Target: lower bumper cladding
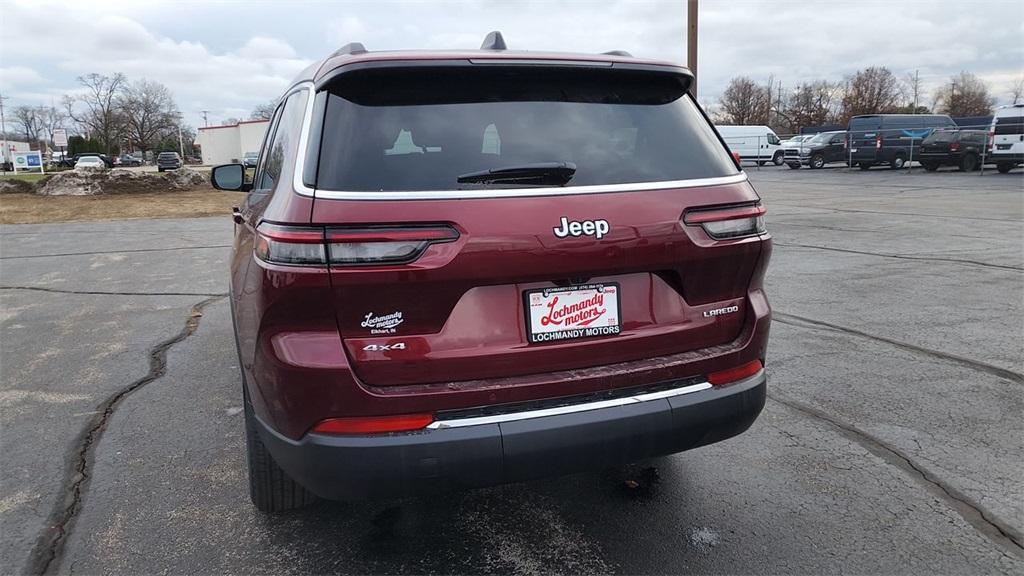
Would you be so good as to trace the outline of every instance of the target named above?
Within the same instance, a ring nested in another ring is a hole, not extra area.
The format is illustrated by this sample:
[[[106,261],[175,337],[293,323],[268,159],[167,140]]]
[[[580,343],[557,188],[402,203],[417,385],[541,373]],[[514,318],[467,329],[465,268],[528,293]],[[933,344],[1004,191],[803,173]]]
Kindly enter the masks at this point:
[[[724,386],[690,382],[682,387],[588,403],[501,414],[437,420],[422,430],[390,434],[345,436],[311,433],[295,442],[260,422],[261,437],[276,461],[295,480],[320,497],[337,500],[355,500],[396,497],[488,486],[605,468],[686,450],[735,436],[750,427],[765,403],[767,379],[763,368],[751,376]]]

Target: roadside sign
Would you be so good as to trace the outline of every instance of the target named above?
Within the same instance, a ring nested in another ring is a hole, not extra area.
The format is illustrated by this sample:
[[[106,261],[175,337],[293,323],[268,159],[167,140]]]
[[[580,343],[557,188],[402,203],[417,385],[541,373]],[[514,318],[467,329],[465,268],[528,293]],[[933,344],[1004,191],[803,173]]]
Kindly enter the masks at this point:
[[[53,138],[54,146],[63,148],[68,146],[67,133],[65,129],[55,129],[53,132]]]
[[[13,162],[14,172],[16,173],[20,170],[24,171],[37,169],[45,173],[43,166],[41,153],[38,151],[28,151],[24,152],[13,152]]]

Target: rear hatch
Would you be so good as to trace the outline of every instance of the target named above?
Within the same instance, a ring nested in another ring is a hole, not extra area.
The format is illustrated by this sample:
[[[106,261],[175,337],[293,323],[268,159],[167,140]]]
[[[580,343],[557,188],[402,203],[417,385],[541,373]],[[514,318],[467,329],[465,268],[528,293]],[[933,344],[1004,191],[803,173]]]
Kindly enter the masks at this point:
[[[922,142],[922,149],[921,153],[922,157],[926,157],[930,156],[934,157],[943,156],[951,152],[951,144],[959,141],[958,133],[954,131],[936,131]]]
[[[689,78],[677,72],[491,65],[376,69],[346,74],[330,86],[325,105],[312,223],[329,228],[332,288],[339,329],[354,372],[366,385],[385,386],[489,381],[497,387],[506,379],[529,374],[597,366],[712,347],[733,341],[743,330],[748,286],[763,249],[756,228],[735,230],[743,222],[760,225],[758,198],[686,90]],[[711,237],[700,222],[724,220],[719,239]]]
[[[1003,154],[1024,155],[1024,107],[1015,107],[1005,112],[1001,111],[1000,115],[995,118],[992,153],[997,156]]]

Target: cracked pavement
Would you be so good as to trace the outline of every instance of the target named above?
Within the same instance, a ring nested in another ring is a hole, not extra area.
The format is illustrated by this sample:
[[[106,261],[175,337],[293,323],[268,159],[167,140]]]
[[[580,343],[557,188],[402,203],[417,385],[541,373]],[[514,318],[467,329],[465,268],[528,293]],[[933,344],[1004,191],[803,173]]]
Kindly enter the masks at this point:
[[[560,478],[427,499],[357,504],[321,503],[309,509],[276,516],[259,515],[248,502],[239,383],[226,292],[226,262],[231,241],[230,218],[122,221],[0,227],[0,507],[0,568],[3,572],[100,573],[682,573],[1021,573],[1024,569],[1024,348],[1024,201],[1022,173],[984,174],[765,170],[749,172],[768,209],[768,227],[777,242],[766,288],[777,315],[769,348],[770,398],[762,416],[748,432],[729,441],[615,472]],[[623,489],[622,478],[644,478],[640,490]]]

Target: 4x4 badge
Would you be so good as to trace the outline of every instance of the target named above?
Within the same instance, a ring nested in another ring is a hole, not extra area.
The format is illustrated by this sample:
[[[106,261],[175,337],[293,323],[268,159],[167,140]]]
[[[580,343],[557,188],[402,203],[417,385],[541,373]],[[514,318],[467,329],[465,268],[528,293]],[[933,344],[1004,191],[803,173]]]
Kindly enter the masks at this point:
[[[568,236],[572,236],[577,237],[585,235],[591,235],[599,239],[609,232],[610,228],[608,221],[603,219],[578,221],[569,221],[564,215],[560,220],[560,226],[553,228],[554,235],[559,238],[564,238]]]

